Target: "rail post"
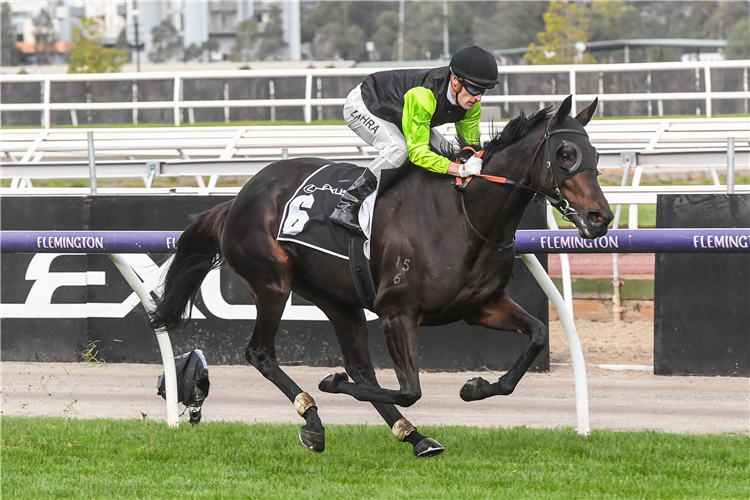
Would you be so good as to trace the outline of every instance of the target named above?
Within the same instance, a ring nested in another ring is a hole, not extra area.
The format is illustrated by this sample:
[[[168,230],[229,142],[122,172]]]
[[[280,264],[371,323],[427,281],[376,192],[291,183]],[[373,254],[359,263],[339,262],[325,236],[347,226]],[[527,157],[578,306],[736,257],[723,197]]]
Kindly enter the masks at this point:
[[[539,262],[534,254],[522,254],[523,260],[554,306],[561,321],[569,346],[574,373],[577,422],[577,431],[579,435],[588,436],[590,431],[587,379],[585,363],[582,348],[572,315],[559,292],[549,276]]]
[[[164,368],[167,412],[167,422],[170,427],[179,427],[179,412],[177,390],[177,377],[173,351],[169,335],[166,330],[155,330]],[[110,258],[131,287],[137,294],[146,311],[151,311],[155,305],[151,297],[150,292],[122,255],[118,254],[109,254]]]

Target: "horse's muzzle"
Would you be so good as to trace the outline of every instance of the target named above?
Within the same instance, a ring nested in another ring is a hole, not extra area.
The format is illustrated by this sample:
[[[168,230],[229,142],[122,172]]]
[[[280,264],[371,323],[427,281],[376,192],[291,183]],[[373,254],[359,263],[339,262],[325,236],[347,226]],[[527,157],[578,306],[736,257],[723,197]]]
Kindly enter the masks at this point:
[[[603,236],[607,233],[609,224],[613,220],[614,216],[610,209],[603,211],[589,211],[584,219],[576,217],[575,223],[579,230],[580,237],[592,239]]]

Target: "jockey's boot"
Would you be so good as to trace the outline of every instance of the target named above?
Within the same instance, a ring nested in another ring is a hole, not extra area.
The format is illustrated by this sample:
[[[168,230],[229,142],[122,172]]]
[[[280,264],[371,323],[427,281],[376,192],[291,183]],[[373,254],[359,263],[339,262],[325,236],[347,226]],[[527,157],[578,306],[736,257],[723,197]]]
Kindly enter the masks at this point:
[[[362,233],[358,218],[359,209],[364,200],[376,189],[378,182],[378,178],[373,172],[366,168],[361,176],[346,190],[336,208],[330,217],[330,220],[347,228],[358,233]]]

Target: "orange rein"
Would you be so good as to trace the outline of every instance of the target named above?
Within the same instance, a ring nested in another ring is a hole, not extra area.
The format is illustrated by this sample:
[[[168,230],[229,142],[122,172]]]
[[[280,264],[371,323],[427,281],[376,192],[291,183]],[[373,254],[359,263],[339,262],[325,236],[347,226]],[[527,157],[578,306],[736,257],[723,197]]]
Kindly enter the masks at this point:
[[[487,175],[483,174],[477,174],[476,177],[480,177],[491,182],[500,183],[507,183],[507,178],[503,177]],[[486,151],[482,150],[478,152],[472,147],[470,146],[466,146],[461,150],[469,150],[474,152],[474,156],[481,158]],[[456,184],[459,186],[463,185],[463,178],[456,176]],[[466,184],[467,183],[475,176],[471,176],[466,178]]]

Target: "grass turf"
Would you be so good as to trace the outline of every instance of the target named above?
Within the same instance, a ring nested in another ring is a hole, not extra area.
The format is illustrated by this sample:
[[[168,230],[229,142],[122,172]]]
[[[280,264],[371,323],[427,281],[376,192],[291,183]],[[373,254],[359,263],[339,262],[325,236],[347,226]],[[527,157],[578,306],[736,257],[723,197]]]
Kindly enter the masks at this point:
[[[538,430],[521,427],[506,429],[484,429],[455,426],[420,428],[446,446],[446,453],[432,459],[415,459],[408,444],[398,443],[383,426],[328,426],[326,452],[313,455],[297,442],[297,425],[210,423],[171,429],[159,422],[132,420],[78,420],[74,419],[2,417],[2,498],[35,498],[256,498],[397,499],[550,498],[749,498],[750,437],[746,435],[682,435],[653,432],[625,432],[595,431],[585,439],[570,429]]]

